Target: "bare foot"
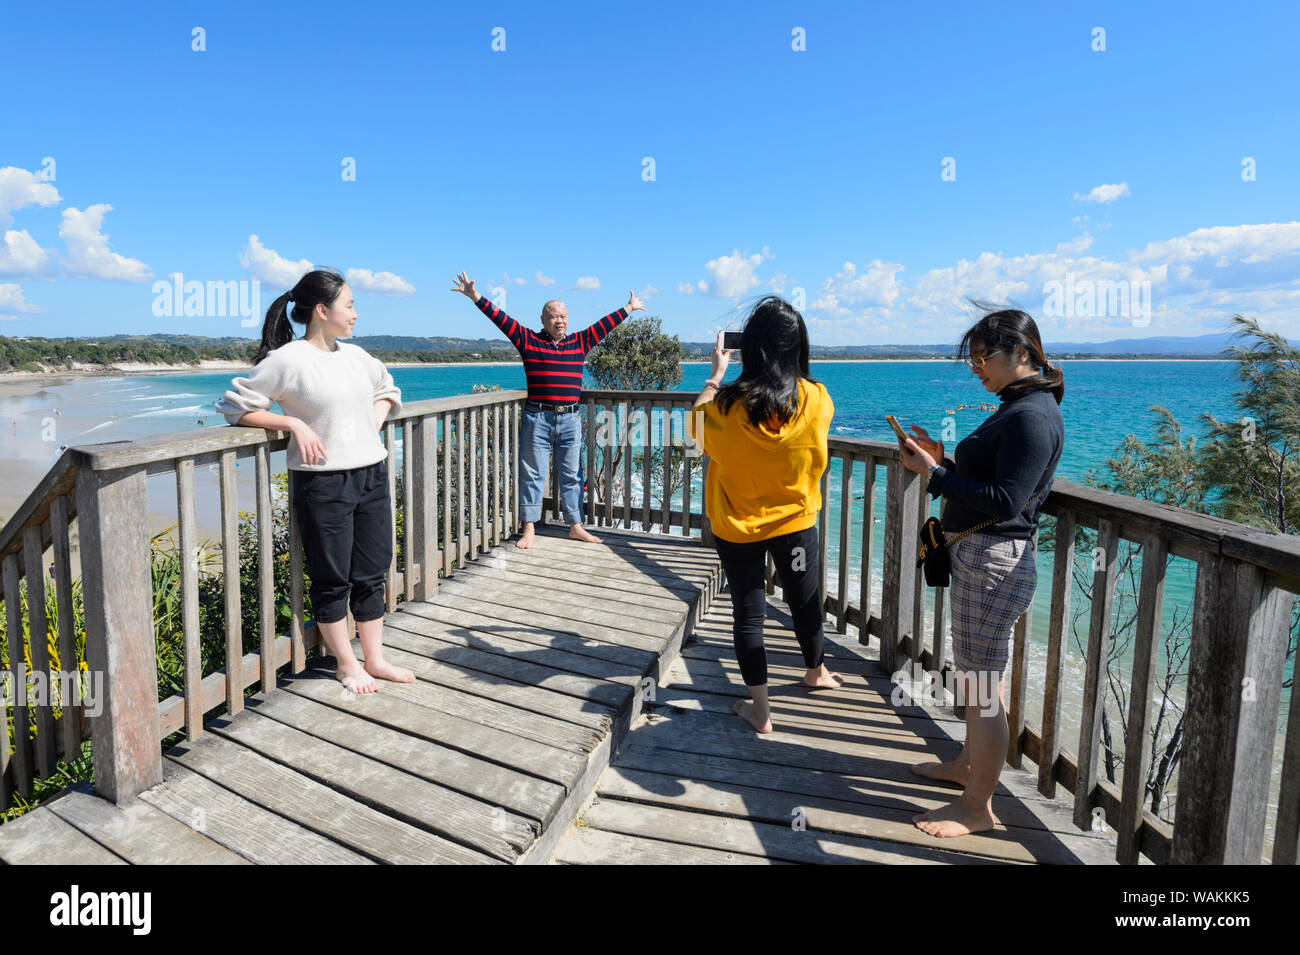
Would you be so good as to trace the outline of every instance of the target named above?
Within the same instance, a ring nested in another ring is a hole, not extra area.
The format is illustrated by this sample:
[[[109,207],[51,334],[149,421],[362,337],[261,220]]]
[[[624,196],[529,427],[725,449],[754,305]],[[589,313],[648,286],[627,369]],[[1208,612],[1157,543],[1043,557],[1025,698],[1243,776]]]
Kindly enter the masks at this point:
[[[569,538],[588,543],[595,543],[599,542],[599,538],[595,537],[583,528],[581,524],[570,525]]]
[[[415,678],[413,672],[408,669],[396,666],[383,660],[372,661],[367,659],[365,663],[365,671],[373,677],[401,683],[413,682]]]
[[[515,545],[518,549],[526,549],[532,546],[534,538],[534,531],[533,527],[530,523],[523,532],[520,538]]]
[[[733,711],[743,719],[758,732],[764,734],[773,732],[773,728],[769,717],[765,718],[759,723],[752,701],[737,701],[733,706]]]
[[[827,671],[824,665],[806,673],[804,680],[805,685],[814,688],[837,688],[842,686],[844,682],[843,678],[840,674]]]
[[[1000,823],[997,817],[985,808],[973,809],[958,799],[947,806],[914,816],[913,821],[918,828],[930,835],[942,838],[947,837],[955,837],[991,829]]]
[[[336,677],[345,688],[356,694],[374,693],[379,689],[371,677],[359,663],[349,667],[337,667],[336,672]]]
[[[964,787],[968,783],[970,774],[970,765],[960,759],[946,762],[930,762],[914,764],[910,767],[914,773],[931,779],[952,782]]]

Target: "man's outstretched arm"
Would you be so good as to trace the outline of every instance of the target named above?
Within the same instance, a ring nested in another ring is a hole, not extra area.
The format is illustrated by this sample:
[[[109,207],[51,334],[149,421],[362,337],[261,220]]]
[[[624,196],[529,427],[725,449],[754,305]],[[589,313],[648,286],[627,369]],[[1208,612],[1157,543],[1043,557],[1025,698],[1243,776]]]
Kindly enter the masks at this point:
[[[451,290],[460,292],[472,301],[501,330],[517,349],[522,350],[527,339],[527,330],[501,309],[496,307],[485,297],[478,294],[472,282],[463,271],[456,278],[456,284]]]
[[[584,351],[588,351],[595,346],[634,311],[639,310],[644,310],[644,306],[630,289],[628,304],[617,311],[607,315],[579,333],[579,341]]]

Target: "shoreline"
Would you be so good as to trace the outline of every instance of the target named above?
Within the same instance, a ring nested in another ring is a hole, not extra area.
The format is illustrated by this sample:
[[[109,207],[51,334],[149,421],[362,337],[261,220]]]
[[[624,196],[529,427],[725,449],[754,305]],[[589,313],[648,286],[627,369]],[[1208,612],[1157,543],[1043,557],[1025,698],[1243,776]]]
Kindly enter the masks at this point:
[[[151,365],[129,364],[106,366],[74,366],[69,368],[36,372],[26,371],[0,371],[0,383],[8,382],[65,380],[140,375],[192,374],[247,370],[252,366],[247,363],[216,360],[206,360],[197,366],[185,365]],[[522,363],[515,361],[471,362],[390,362],[384,364],[390,368],[461,367],[522,367]],[[956,358],[886,358],[864,359],[827,359],[811,358],[809,363],[866,364],[900,363],[954,363]],[[1190,357],[1186,358],[1081,358],[1061,359],[1062,362],[1133,362],[1156,363],[1187,362],[1220,362],[1232,360],[1227,358]],[[684,365],[708,365],[709,361],[700,357],[680,362]]]

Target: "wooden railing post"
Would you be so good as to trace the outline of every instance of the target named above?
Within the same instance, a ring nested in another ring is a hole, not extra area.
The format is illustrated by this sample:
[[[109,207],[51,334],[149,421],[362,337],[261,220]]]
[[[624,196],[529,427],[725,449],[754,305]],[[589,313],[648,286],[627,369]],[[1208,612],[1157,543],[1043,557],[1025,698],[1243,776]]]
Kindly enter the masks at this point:
[[[413,591],[414,600],[425,601],[432,597],[437,586],[438,570],[436,561],[437,549],[437,496],[436,481],[437,459],[437,417],[430,416],[408,420],[410,442],[403,450],[411,459],[411,485],[406,496],[411,508],[404,514],[404,527],[409,531],[410,551],[407,555],[406,565],[409,572],[414,566],[419,568]]]
[[[85,615],[87,665],[93,678],[102,674],[103,710],[93,721],[94,783],[98,793],[118,803],[162,781],[156,662],[146,480],[146,466],[140,465],[111,471],[78,470],[76,489]]]
[[[891,458],[887,466],[886,515],[882,593],[882,624],[880,662],[888,674],[897,669],[897,652],[902,640],[911,634],[918,537],[914,531],[917,525],[918,499],[916,488],[921,476],[904,468],[900,460]]]
[[[1263,568],[1212,553],[1198,565],[1189,673],[1184,750],[1170,860],[1176,864],[1257,864],[1261,862],[1292,594],[1266,581]]]

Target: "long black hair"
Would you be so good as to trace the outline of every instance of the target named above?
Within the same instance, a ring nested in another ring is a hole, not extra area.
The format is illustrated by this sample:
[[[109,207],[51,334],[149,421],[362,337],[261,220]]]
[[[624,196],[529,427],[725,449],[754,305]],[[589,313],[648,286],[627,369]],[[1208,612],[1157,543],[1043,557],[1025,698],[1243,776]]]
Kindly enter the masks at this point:
[[[1063,371],[1047,362],[1037,325],[1025,311],[1007,308],[1003,309],[972,299],[971,304],[978,310],[985,313],[965,334],[958,345],[957,359],[965,359],[970,355],[971,345],[978,343],[987,352],[1002,349],[1012,355],[1016,347],[1024,347],[1028,353],[1030,364],[1038,370],[1037,374],[1023,378],[1008,385],[999,394],[1011,399],[1029,390],[1040,389],[1050,390],[1060,405],[1065,391]]]
[[[266,312],[261,344],[252,361],[253,366],[261,362],[271,351],[295,339],[291,321],[307,326],[318,303],[330,308],[345,284],[343,276],[331,269],[318,269],[305,274],[294,287],[274,300]],[[289,311],[289,304],[293,304],[292,315]]]
[[[759,425],[775,417],[783,426],[798,412],[798,382],[801,378],[816,384],[809,371],[809,341],[806,327],[800,312],[784,299],[769,294],[754,304],[743,326],[740,349],[742,372],[736,380],[720,388],[715,398],[719,410],[725,415],[735,401],[743,404],[751,423]]]

